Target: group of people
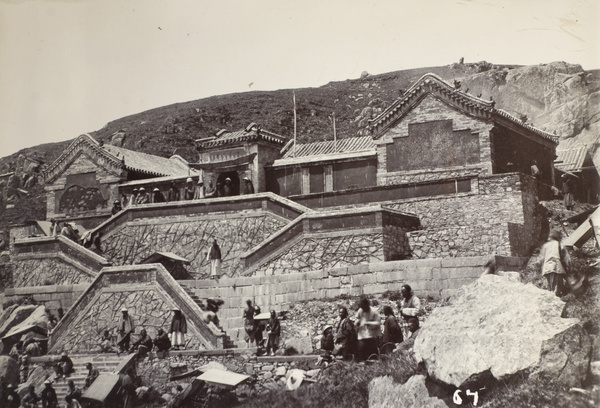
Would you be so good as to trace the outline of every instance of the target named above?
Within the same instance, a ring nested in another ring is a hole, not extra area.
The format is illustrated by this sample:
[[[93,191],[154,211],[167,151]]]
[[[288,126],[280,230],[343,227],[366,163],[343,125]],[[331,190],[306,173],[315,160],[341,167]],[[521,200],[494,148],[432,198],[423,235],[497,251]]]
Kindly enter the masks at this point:
[[[20,383],[26,382],[29,376],[29,370],[31,359],[31,357],[36,357],[42,355],[42,349],[39,340],[33,335],[23,341],[19,341],[13,345],[8,355],[18,362],[20,375],[19,378]]]
[[[252,306],[252,300],[248,299],[246,307],[243,312],[245,335],[245,340],[248,347],[256,345],[261,351],[265,344],[263,333],[266,329],[267,336],[266,347],[266,353],[274,356],[279,348],[279,344],[281,333],[281,325],[275,310],[271,310],[268,321],[265,326],[265,320],[257,318],[261,313],[260,307],[256,305]]]
[[[136,341],[131,342],[131,338],[135,331],[135,327],[134,322],[127,308],[122,308],[120,317],[117,326],[117,330],[116,343],[108,330],[105,329],[100,339],[99,347],[102,352],[130,353],[137,352],[140,356],[144,356],[155,348],[158,351],[163,352],[171,349],[176,350],[185,349],[187,328],[187,321],[180,309],[174,308],[170,327],[168,335],[162,328],[158,328],[156,337],[152,339],[145,329],[142,328]]]
[[[115,200],[113,204],[112,213],[114,215],[125,208],[131,206],[152,203],[174,202],[184,200],[192,200],[201,199],[207,197],[224,197],[237,195],[230,177],[225,178],[224,183],[218,182],[215,187],[211,180],[206,187],[201,179],[196,184],[191,177],[188,177],[182,191],[176,182],[172,182],[167,192],[163,193],[158,187],[154,187],[151,194],[147,191],[145,187],[134,188],[130,197],[123,193],[120,200]],[[254,194],[254,188],[251,180],[246,176],[242,178],[241,194]]]
[[[410,347],[420,327],[418,317],[421,312],[421,307],[419,297],[415,296],[410,286],[406,284],[401,287],[402,300],[397,304],[401,319],[396,317],[391,306],[383,306],[384,319],[372,306],[368,298],[361,298],[358,310],[353,321],[350,317],[346,307],[339,307],[339,320],[335,332],[331,326],[325,327],[321,341],[321,347],[324,358],[335,357],[346,359],[354,357],[355,361],[364,361],[380,354],[390,353],[397,348],[398,344],[405,343],[403,348]]]

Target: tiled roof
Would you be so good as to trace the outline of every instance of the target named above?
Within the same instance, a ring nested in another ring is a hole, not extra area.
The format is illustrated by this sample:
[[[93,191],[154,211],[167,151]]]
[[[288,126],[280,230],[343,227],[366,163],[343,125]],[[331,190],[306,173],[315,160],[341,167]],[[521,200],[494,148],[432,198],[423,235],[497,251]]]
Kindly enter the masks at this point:
[[[400,118],[418,104],[424,94],[432,93],[466,113],[484,119],[493,119],[501,121],[506,121],[519,126],[537,137],[554,144],[558,143],[557,137],[525,123],[503,110],[495,109],[494,101],[485,101],[453,87],[437,75],[429,73],[423,76],[397,100],[375,118],[369,121],[369,126],[372,130],[375,138],[380,136]]]
[[[371,136],[363,136],[361,137],[357,137],[341,139],[335,142],[332,140],[308,143],[304,144],[296,144],[296,146],[291,146],[281,159],[295,158],[342,153],[375,152],[375,144]]]
[[[261,140],[277,144],[283,146],[288,140],[284,137],[260,128],[257,124],[252,123],[243,130],[235,131],[231,132],[227,131],[222,131],[218,133],[218,135],[212,138],[200,139],[196,140],[197,146],[204,149],[208,148],[212,148],[224,145],[233,144],[243,142],[256,141]]]
[[[135,151],[111,145],[104,145],[103,148],[108,152],[122,161],[126,169],[154,176],[183,176],[188,175],[189,167],[184,159],[178,156],[174,156],[170,158],[166,158]]]
[[[565,149],[557,149],[556,151],[557,157],[555,165],[556,168],[562,171],[580,171],[584,167],[584,163],[586,156],[587,152],[587,148],[584,146],[578,146]]]

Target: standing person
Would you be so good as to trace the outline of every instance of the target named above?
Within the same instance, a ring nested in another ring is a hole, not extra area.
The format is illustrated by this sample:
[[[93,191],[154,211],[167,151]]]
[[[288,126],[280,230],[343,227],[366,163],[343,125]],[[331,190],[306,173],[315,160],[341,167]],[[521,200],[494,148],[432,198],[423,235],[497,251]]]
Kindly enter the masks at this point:
[[[194,187],[192,178],[188,178],[186,181],[186,184],[184,188],[184,200],[192,200],[194,197]]]
[[[216,188],[213,185],[212,180],[209,180],[208,185],[205,192],[206,197],[211,197],[215,196],[216,192]]]
[[[404,321],[403,324],[403,337],[407,338],[409,334],[408,321],[411,317],[418,317],[421,312],[421,308],[420,299],[414,295],[412,288],[408,284],[404,284],[401,288],[401,292],[402,298],[400,302],[398,302],[398,307],[400,314]]]
[[[377,348],[379,339],[381,336],[381,318],[377,311],[371,308],[370,301],[366,298],[362,298],[359,303],[359,310],[357,311],[355,324],[357,329],[358,348],[357,353],[357,361],[363,361],[369,359],[370,356],[379,352]]]
[[[137,204],[138,196],[139,191],[138,188],[134,188],[132,192],[132,194],[130,198],[130,202],[129,205],[132,206],[136,205]]]
[[[51,222],[50,231],[50,236],[55,236],[59,235],[59,229],[57,221],[55,219],[51,219],[50,222]]]
[[[270,314],[270,319],[267,327],[267,331],[268,337],[266,349],[267,354],[274,356],[279,346],[280,333],[281,329],[280,322],[276,315],[276,311],[272,310]]]
[[[386,354],[391,353],[395,347],[395,344],[403,342],[403,337],[402,330],[390,306],[384,306],[383,310],[385,318],[384,323],[384,331],[382,340],[382,344],[381,353]]]
[[[119,200],[115,200],[112,207],[111,214],[114,215],[121,211],[122,209],[122,205],[120,201]]]
[[[216,239],[214,239],[212,246],[208,254],[208,260],[210,261],[211,277],[212,278],[216,279],[220,276],[221,272],[221,251]]]
[[[255,310],[250,299],[248,299],[246,303],[247,303],[247,307],[243,310],[244,328],[246,333],[245,338],[246,343],[248,348],[254,341],[254,320]]]
[[[573,208],[574,202],[573,189],[574,191],[572,179],[566,174],[561,175],[562,180],[562,185],[563,201],[564,205],[567,210],[572,210]]]
[[[355,353],[356,343],[356,333],[354,324],[350,318],[346,307],[340,307],[338,314],[340,319],[337,326],[335,337],[334,355],[341,356],[346,359]]]
[[[137,204],[145,204],[150,203],[150,194],[147,192],[146,192],[144,187],[140,187],[139,189],[139,193],[137,199]]]
[[[73,379],[68,381],[68,386],[67,393],[65,397],[65,401],[67,402],[67,407],[71,407],[72,405],[72,401],[76,401],[79,402],[79,400],[82,394],[80,389],[75,386]]]
[[[46,380],[44,383],[45,387],[42,391],[41,394],[42,408],[57,408],[58,404],[57,396],[55,391],[52,386],[51,380]]]
[[[134,325],[133,320],[129,314],[127,308],[121,309],[122,315],[120,318],[117,331],[118,335],[117,340],[117,344],[120,352],[124,352],[129,349],[131,333],[134,331]]]
[[[187,324],[186,320],[184,316],[178,308],[173,309],[174,315],[171,324],[170,329],[171,341],[172,345],[175,350],[179,350],[181,348],[185,348],[185,335],[187,332]]]
[[[225,184],[223,188],[224,197],[225,196],[232,196],[233,194],[233,188],[231,179],[228,176],[225,180]]]
[[[243,192],[244,195],[249,194],[254,194],[254,188],[252,182],[248,177],[244,177],[243,179],[244,183]]]
[[[255,308],[254,329],[254,338],[256,345],[260,348],[264,347],[263,333],[264,327],[262,321],[255,318],[260,314],[261,314],[261,310],[259,306],[255,304]]]
[[[177,187],[175,182],[172,182],[170,187],[167,193],[167,202],[175,202],[180,200],[180,192],[178,187]]]
[[[558,296],[562,294],[564,287],[564,278],[571,263],[570,257],[567,250],[561,246],[560,242],[562,234],[557,229],[550,232],[548,240],[542,247],[539,255],[536,261],[536,265],[541,268],[542,275],[546,278],[549,290],[553,292]]]
[[[532,164],[530,170],[533,178],[538,179],[540,178],[541,173],[537,165],[537,161],[533,159]]]
[[[204,198],[205,194],[204,193],[204,188],[203,183],[200,179],[194,190],[194,195],[193,199],[200,199]]]
[[[128,206],[130,202],[125,193],[122,193],[121,196],[121,206],[123,209],[127,207]]]
[[[163,194],[162,194],[158,188],[154,188],[153,191],[152,203],[163,203],[166,201]]]

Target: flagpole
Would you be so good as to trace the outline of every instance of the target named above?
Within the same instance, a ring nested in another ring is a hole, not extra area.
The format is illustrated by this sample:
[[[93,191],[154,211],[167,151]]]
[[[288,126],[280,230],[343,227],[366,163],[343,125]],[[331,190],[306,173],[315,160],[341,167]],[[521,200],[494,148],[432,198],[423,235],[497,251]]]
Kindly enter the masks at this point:
[[[335,116],[335,112],[332,113],[333,125],[334,145],[334,153],[337,153],[337,144],[336,127]]]
[[[293,96],[294,114],[294,140],[292,153],[292,157],[295,157],[296,149],[296,140],[297,126],[296,107],[296,103],[295,92],[293,92]]]

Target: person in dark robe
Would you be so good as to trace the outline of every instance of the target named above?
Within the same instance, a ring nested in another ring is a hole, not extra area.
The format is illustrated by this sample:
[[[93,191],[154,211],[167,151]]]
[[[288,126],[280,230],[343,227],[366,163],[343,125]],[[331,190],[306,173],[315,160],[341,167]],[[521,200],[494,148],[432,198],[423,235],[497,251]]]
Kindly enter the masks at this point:
[[[24,408],[37,408],[38,406],[38,402],[40,401],[40,397],[36,394],[35,390],[35,386],[31,385],[29,386],[28,387],[28,391],[26,395],[22,398],[21,402],[21,406]]]
[[[221,251],[216,239],[214,239],[210,250],[208,254],[208,259],[210,263],[211,278],[216,279],[220,277],[221,271]]]
[[[195,194],[195,190],[192,178],[188,178],[186,181],[186,184],[184,188],[184,200],[191,200],[193,199]]]
[[[334,355],[341,356],[346,359],[352,356],[355,352],[357,340],[355,326],[351,319],[349,318],[347,309],[344,307],[340,307],[339,312],[339,316],[340,320],[337,326],[335,338]]]
[[[281,326],[275,310],[271,310],[270,315],[270,319],[267,328],[267,333],[268,337],[267,341],[266,352],[272,356],[274,356],[277,351],[279,347],[280,334],[281,330]]]
[[[173,181],[167,193],[167,201],[170,202],[175,202],[180,200],[180,193],[179,189]]]
[[[127,309],[123,307],[122,311],[122,315],[119,321],[117,331],[118,335],[117,340],[117,345],[119,348],[120,352],[124,352],[129,349],[131,333],[134,331],[134,325],[133,320],[129,314]]]
[[[120,201],[119,200],[115,200],[112,207],[111,214],[114,215],[121,211],[122,209],[122,205]]]
[[[154,188],[153,191],[152,202],[155,203],[162,203],[166,202],[164,195],[162,194],[158,188]]]
[[[187,332],[187,324],[186,320],[184,316],[178,308],[173,309],[174,315],[171,324],[170,331],[171,341],[172,345],[175,350],[179,350],[181,348],[185,348],[185,335]]]
[[[254,339],[256,343],[257,347],[261,348],[264,347],[263,331],[265,327],[264,326],[262,320],[255,319],[257,318],[255,317],[262,313],[261,312],[261,308],[257,305],[255,305],[255,309],[254,314],[255,312],[254,325]]]
[[[68,386],[67,393],[65,397],[65,401],[67,402],[67,407],[71,407],[72,405],[73,400],[77,401],[78,402],[81,397],[82,393],[80,389],[76,387],[72,379],[68,381]]]
[[[42,391],[41,394],[42,408],[57,408],[58,404],[58,401],[56,393],[52,386],[51,380],[46,380],[44,383],[45,387]]]
[[[326,354],[330,354],[334,351],[334,347],[333,328],[330,326],[326,326],[324,330],[321,338],[320,347],[322,351]]]
[[[171,347],[171,342],[168,335],[164,331],[162,328],[158,328],[157,335],[154,341],[154,344],[158,352],[168,351]]]
[[[148,352],[152,350],[153,346],[153,342],[151,338],[147,333],[145,329],[140,330],[140,336],[138,340],[133,343],[130,352],[137,351],[140,356],[145,356]]]
[[[571,178],[566,174],[561,175],[562,180],[562,185],[563,201],[564,205],[567,210],[573,210],[574,202],[574,197],[573,193],[574,191],[573,182]]]
[[[233,194],[233,188],[231,179],[229,177],[225,179],[225,183],[223,189],[224,196],[232,196]]]
[[[66,377],[70,376],[73,371],[73,363],[66,352],[63,352],[59,361],[54,365],[54,369],[56,373],[57,378]]]
[[[243,189],[243,193],[244,195],[249,194],[254,194],[254,188],[252,182],[248,177],[244,177],[243,180],[244,184]]]
[[[88,371],[88,373],[85,380],[85,387],[89,389],[90,386],[96,379],[99,375],[99,371],[95,368],[91,362],[86,363],[86,368]]]
[[[389,306],[384,306],[383,311],[385,318],[383,326],[384,328],[381,351],[379,351],[383,354],[387,354],[391,353],[394,349],[396,344],[402,342],[403,340],[402,328],[398,322],[396,317],[393,312],[393,309]]]
[[[150,203],[150,194],[147,192],[146,192],[144,187],[140,187],[138,196],[137,197],[137,204],[145,204]]]
[[[247,307],[243,310],[244,328],[246,333],[245,336],[245,340],[247,344],[247,347],[254,343],[254,320],[255,310],[250,299],[248,299],[246,303],[247,303]]]

